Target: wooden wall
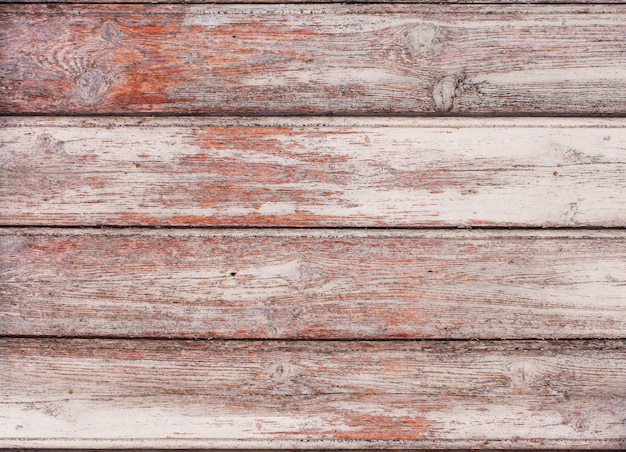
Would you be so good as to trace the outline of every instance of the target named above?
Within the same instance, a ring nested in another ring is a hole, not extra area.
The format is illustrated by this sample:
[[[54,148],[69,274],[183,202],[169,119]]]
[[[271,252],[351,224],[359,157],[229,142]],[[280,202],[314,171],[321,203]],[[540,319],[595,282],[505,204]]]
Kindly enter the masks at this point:
[[[413,1],[309,2],[94,0],[0,1],[0,331],[0,448],[281,449],[618,449],[626,447],[626,6],[618,1]]]

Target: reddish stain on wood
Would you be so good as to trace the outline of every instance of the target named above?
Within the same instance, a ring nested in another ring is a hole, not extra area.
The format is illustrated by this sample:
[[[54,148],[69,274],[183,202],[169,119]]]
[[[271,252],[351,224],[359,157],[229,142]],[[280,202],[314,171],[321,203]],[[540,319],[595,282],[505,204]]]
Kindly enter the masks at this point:
[[[178,5],[158,6],[59,6],[51,10],[38,5],[4,6],[0,60],[4,66],[0,104],[4,112],[43,113],[248,113],[326,114],[470,112],[495,113],[624,113],[624,77],[617,68],[624,66],[624,22],[620,7],[492,7],[448,6],[444,15],[439,7],[426,6],[418,10],[404,5],[312,5],[304,12],[300,6],[244,6],[218,7]]]
[[[115,336],[257,338],[321,338],[344,339],[383,338],[481,338],[550,337],[618,337],[626,326],[622,291],[626,244],[622,235],[600,236],[573,234],[551,236],[546,233],[521,237],[514,233],[482,234],[452,233],[442,239],[436,233],[329,231],[318,234],[304,230],[276,234],[263,230],[236,233],[232,231],[198,232],[191,235],[167,229],[148,235],[136,231],[117,234],[115,230],[87,233],[76,230],[40,233],[36,230],[6,230],[0,237],[4,272],[0,278],[0,289],[4,302],[0,305],[1,335]]]
[[[7,118],[0,123],[0,353],[0,448],[353,449],[495,448],[625,448],[626,347],[622,339],[588,340],[570,338],[619,338],[625,330],[626,238],[620,228],[604,231],[547,230],[479,231],[336,229],[296,229],[301,226],[432,227],[451,226],[624,227],[625,122],[619,119],[527,119],[522,114],[617,115],[626,112],[626,23],[622,6],[408,5],[175,5],[57,5],[0,4],[0,114],[113,114],[113,118]],[[269,115],[514,114],[516,119],[260,118]],[[255,114],[255,119],[180,117],[193,114]],[[144,226],[148,228],[45,229],[49,226]],[[164,119],[118,116],[138,113],[171,115]],[[240,226],[246,229],[193,229],[197,226]]]
[[[348,421],[345,423],[349,429],[344,431],[332,431],[332,436],[340,440],[399,440],[403,439],[410,440],[419,440],[424,439],[425,435],[430,435],[429,423],[425,417],[393,416],[363,414],[361,415],[347,415]]]
[[[36,444],[44,430],[47,438],[75,445],[87,441],[97,444],[126,444],[128,432],[138,430],[152,440],[180,446],[190,437],[211,445],[241,446],[256,441],[279,445],[285,441],[306,441],[310,445],[381,447],[417,448],[443,443],[457,447],[473,447],[484,441],[527,445],[540,443],[619,447],[624,444],[620,421],[624,414],[624,340],[584,341],[430,342],[200,341],[4,339],[0,344],[0,392],[9,415],[7,423],[0,424],[0,441],[9,442],[19,435],[23,444]],[[546,435],[545,422],[549,419],[559,436]],[[389,361],[398,364],[392,375],[388,372]],[[72,416],[78,409],[81,418]]]
[[[603,120],[590,127],[578,119],[555,120],[552,125],[543,125],[544,120],[529,120],[533,127],[495,120],[459,128],[459,121],[420,120],[419,127],[409,127],[411,120],[384,119],[376,126],[363,126],[354,118],[334,127],[331,120],[315,125],[299,119],[267,119],[254,126],[252,119],[206,120],[195,118],[180,126],[171,118],[152,126],[144,126],[129,118],[111,127],[105,120],[86,126],[77,121],[49,120],[45,129],[36,125],[42,120],[7,119],[2,140],[5,152],[0,157],[0,166],[8,176],[0,181],[1,218],[4,224],[45,225],[275,226],[544,226],[620,226],[626,224],[626,204],[619,195],[626,187],[622,173],[626,168],[623,158],[626,129],[620,120]],[[616,139],[605,141],[608,132]],[[560,177],[552,176],[556,167]]]

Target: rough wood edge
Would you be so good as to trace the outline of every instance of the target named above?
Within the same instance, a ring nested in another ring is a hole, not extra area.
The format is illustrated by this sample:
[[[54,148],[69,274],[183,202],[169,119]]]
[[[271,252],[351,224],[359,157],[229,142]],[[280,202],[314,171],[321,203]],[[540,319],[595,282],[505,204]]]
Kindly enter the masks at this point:
[[[492,3],[488,0],[484,2],[469,3],[455,2],[451,0],[433,1],[425,3],[403,2],[386,2],[380,1],[361,3],[339,1],[307,3],[292,3],[275,0],[259,3],[245,3],[245,1],[234,0],[230,3],[223,3],[219,0],[202,3],[187,2],[183,0],[179,2],[163,3],[158,1],[144,0],[111,3],[106,0],[97,0],[97,2],[73,3],[62,0],[49,4],[35,0],[8,2],[0,0],[0,14],[82,15],[86,13],[111,14],[142,13],[148,10],[152,14],[176,14],[192,12],[197,15],[220,15],[229,14],[242,15],[277,14],[309,15],[313,13],[324,13],[343,14],[352,16],[356,14],[408,14],[413,13],[438,15],[443,14],[461,13],[484,14],[494,13],[543,15],[559,13],[568,14],[626,14],[626,9],[623,8],[624,0],[592,3],[561,2],[553,3],[549,0],[531,0],[522,2]],[[420,6],[419,10],[414,9],[416,4]]]
[[[383,116],[371,117],[347,116],[340,117],[326,116],[308,116],[292,117],[270,116],[259,117],[241,116],[220,116],[216,117],[196,116],[143,116],[132,116],[0,116],[0,128],[37,127],[83,127],[87,128],[106,127],[155,127],[228,126],[237,127],[241,126],[276,127],[333,127],[454,128],[620,128],[626,127],[626,118],[560,117],[408,117]]]
[[[113,3],[120,4],[188,4],[192,5],[215,4],[295,4],[299,5],[314,4],[374,4],[378,3],[399,4],[417,4],[421,5],[434,4],[475,4],[479,5],[483,4],[506,5],[533,4],[551,4],[556,5],[561,4],[565,5],[570,4],[623,4],[624,0],[501,0],[388,0],[384,1],[380,0],[317,0],[313,1],[309,0],[116,0],[113,2],[110,0],[46,0],[42,1],[36,0],[0,0],[0,4],[6,3],[27,4],[109,4]]]
[[[455,452],[469,450],[478,450],[505,451],[540,450],[545,452],[556,451],[602,451],[623,450],[626,446],[626,439],[588,441],[565,438],[536,441],[520,440],[495,441],[457,440],[453,441],[433,440],[410,441],[346,440],[283,440],[277,441],[229,440],[179,439],[155,440],[138,438],[130,440],[109,440],[105,439],[87,440],[64,439],[60,440],[43,438],[23,441],[19,439],[0,440],[0,450],[7,449],[14,451],[22,451],[42,449],[52,452],[60,449],[64,451],[75,450],[99,450],[103,449],[136,450],[147,452],[154,450],[188,450],[212,452],[237,450],[239,452],[267,452],[291,450],[324,451],[370,451],[374,450],[384,452],[401,450],[406,452],[437,451]]]
[[[141,449],[137,448],[129,449],[106,449],[110,452],[187,452],[195,451],[198,452],[231,452],[233,449],[218,449],[214,448],[192,449],[166,449],[162,448],[156,449]],[[76,451],[77,449],[59,448],[52,449],[32,448],[0,448],[0,452],[65,452]],[[404,449],[403,452],[472,452],[478,449],[445,449],[439,448],[437,449]],[[284,452],[280,449],[238,449],[238,452]],[[489,449],[493,452],[527,452],[529,449]],[[333,449],[333,452],[361,452],[366,451],[369,449]],[[603,449],[574,449],[568,448],[568,452],[580,452],[584,451],[589,452],[599,451]],[[546,449],[542,448],[540,452],[557,452],[565,450],[563,449]],[[375,449],[376,452],[397,452],[397,449]],[[309,449],[308,452],[328,452],[328,449]],[[96,452],[102,449],[79,449],[83,452]]]
[[[277,238],[387,238],[465,240],[469,239],[478,240],[537,239],[611,239],[622,240],[626,239],[626,229],[622,228],[590,229],[580,228],[557,228],[553,229],[531,228],[382,228],[299,228],[295,227],[281,228],[267,227],[269,228],[185,227],[176,228],[166,227],[57,227],[53,228],[43,227],[0,227],[0,236],[85,236],[89,235],[115,237],[131,236],[148,237],[186,237]]]

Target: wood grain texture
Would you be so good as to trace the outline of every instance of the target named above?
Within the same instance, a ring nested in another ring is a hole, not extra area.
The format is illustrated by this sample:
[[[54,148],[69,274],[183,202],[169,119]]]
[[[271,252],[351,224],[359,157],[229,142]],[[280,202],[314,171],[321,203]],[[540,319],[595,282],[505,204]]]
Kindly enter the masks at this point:
[[[626,344],[622,341],[584,341],[479,343],[473,342],[217,342],[59,340],[0,340],[0,445],[4,447],[27,446],[185,447],[336,448],[421,447],[546,447],[620,448],[626,446]]]
[[[306,6],[314,4],[338,3],[352,5],[375,3],[396,4],[396,3],[405,4],[485,4],[507,5],[524,4],[553,4],[557,5],[562,4],[568,5],[577,4],[623,4],[623,0],[383,0],[290,0],[286,1],[284,0],[115,0],[115,4],[139,4],[143,3],[158,4],[267,4],[302,4]],[[43,4],[111,4],[112,0],[0,0],[0,4],[5,3],[9,3],[26,4],[30,3]]]
[[[27,452],[68,452],[75,449],[41,448],[29,447]],[[152,448],[132,449],[136,451],[140,450],[143,452],[162,452],[171,451],[172,449],[157,448],[151,447]],[[528,452],[528,449],[491,449],[490,447],[489,452]],[[453,452],[474,452],[478,449],[439,449],[440,451]],[[210,448],[212,449],[200,449],[206,452],[232,452],[232,449]],[[338,452],[344,452],[351,451],[356,452],[368,449],[353,448],[355,449],[332,449]],[[433,449],[420,449],[410,448],[409,452],[432,452]],[[237,448],[237,452],[258,452],[258,449],[253,449]],[[542,448],[540,452],[563,452],[563,449],[548,449]],[[13,449],[1,449],[5,452],[22,452],[24,449],[11,448]],[[111,452],[126,452],[130,449],[120,449],[106,448]],[[305,449],[310,452],[325,452],[329,449]],[[398,449],[376,449],[380,452],[396,452]],[[264,452],[277,452],[285,449],[263,449]],[[180,452],[198,449],[178,449]],[[77,449],[83,451],[85,449]]]
[[[590,338],[623,337],[626,327],[626,236],[623,231],[599,232],[463,232],[254,230],[230,231],[55,230],[36,229],[30,230],[3,230],[0,237],[1,261],[0,298],[0,335],[215,338],[298,338],[349,339],[382,338]]]
[[[317,226],[626,226],[626,120],[540,119],[334,119],[227,119],[46,119],[6,118],[0,131],[0,224],[9,225]]]
[[[211,113],[291,114],[454,113],[541,113],[625,114],[626,108],[626,9],[622,6],[561,6],[435,5],[415,7],[411,5],[237,5],[220,6],[180,5],[0,5],[0,111],[7,113]]]

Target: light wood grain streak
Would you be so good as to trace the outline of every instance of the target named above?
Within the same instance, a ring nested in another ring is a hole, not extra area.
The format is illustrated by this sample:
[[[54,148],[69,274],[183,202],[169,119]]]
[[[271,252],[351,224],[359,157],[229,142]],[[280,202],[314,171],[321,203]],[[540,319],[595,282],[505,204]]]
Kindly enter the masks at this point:
[[[231,342],[12,340],[0,340],[0,446],[7,447],[49,444],[108,446],[133,444],[172,447],[191,444],[204,447],[252,446],[316,448],[322,445],[338,448],[417,447],[431,446],[464,447],[508,445],[611,447],[625,447],[626,389],[626,357],[624,341],[475,343],[471,342],[333,342]]]
[[[131,3],[136,4],[140,3],[161,4],[232,4],[303,4],[303,6],[309,6],[313,4],[339,3],[342,4],[367,4],[372,3],[377,4],[381,3],[392,4],[398,3],[403,4],[488,4],[503,5],[532,4],[536,3],[557,5],[562,4],[566,5],[585,4],[623,4],[623,0],[383,0],[287,0],[175,0],[115,0],[115,4],[120,4]],[[5,3],[19,3],[26,4],[30,3],[43,4],[70,4],[75,3],[98,4],[111,4],[112,0],[0,0],[0,4]]]
[[[424,5],[417,9],[411,5],[237,5],[221,6],[175,5],[0,5],[0,111],[12,113],[136,113],[140,112],[289,114],[410,113],[626,113],[626,10],[620,6],[573,6]]]
[[[20,335],[211,338],[308,338],[341,339],[386,338],[534,338],[623,337],[626,327],[626,236],[617,232],[557,235],[539,232],[529,235],[450,232],[413,234],[407,231],[388,233],[373,231],[198,231],[119,231],[37,230],[3,230],[0,239],[0,335]]]
[[[134,444],[135,449],[107,449],[112,452],[171,452],[172,449],[156,448],[137,448],[138,443],[145,443],[140,439]],[[27,452],[68,452],[68,449],[42,448],[29,448]],[[232,452],[234,449],[206,448],[193,449],[193,450],[207,452]],[[435,449],[440,452],[444,451],[448,452],[476,452],[477,449],[456,448],[452,449]],[[528,449],[499,449],[489,448],[489,452],[528,452]],[[238,447],[236,452],[259,452],[259,449],[247,449]],[[433,449],[419,449],[411,448],[409,452],[433,452]],[[562,449],[550,449],[542,448],[540,452],[562,452]],[[328,452],[328,449],[315,449],[307,448],[307,452]],[[353,452],[366,449],[353,448],[355,449],[333,449],[339,452],[343,452],[349,450]],[[275,452],[282,451],[285,449],[269,449],[265,448],[262,452]],[[397,449],[376,449],[380,452],[397,452]],[[15,449],[1,449],[5,452],[22,452]],[[82,449],[83,452],[95,452],[99,449]]]
[[[56,225],[367,226],[626,226],[626,120],[518,120],[455,120],[426,119],[328,120],[323,118],[297,119],[197,119],[175,120],[107,119],[100,121],[23,119],[3,119],[0,137],[0,223],[7,225]]]

